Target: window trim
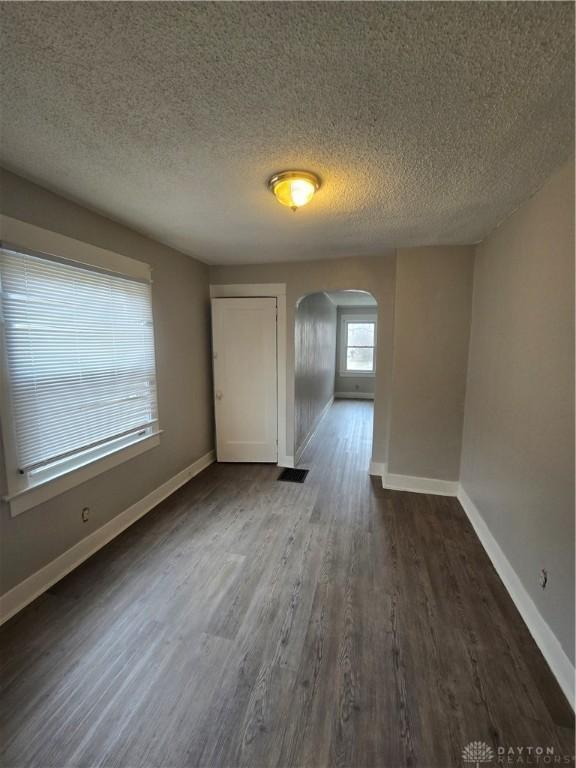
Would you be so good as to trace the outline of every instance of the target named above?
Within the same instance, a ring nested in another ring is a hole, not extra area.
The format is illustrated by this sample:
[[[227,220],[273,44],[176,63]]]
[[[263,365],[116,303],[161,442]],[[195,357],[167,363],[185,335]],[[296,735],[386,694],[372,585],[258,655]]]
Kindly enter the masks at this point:
[[[159,445],[162,431],[160,430],[149,435],[141,437],[125,446],[104,452],[99,456],[91,458],[84,463],[73,468],[66,470],[61,474],[48,478],[3,496],[3,500],[9,503],[11,516],[14,517],[59,495]]]
[[[340,335],[340,348],[339,375],[342,377],[354,378],[359,377],[375,377],[377,362],[376,358],[377,340],[377,314],[372,312],[364,314],[341,314]],[[347,368],[348,331],[347,327],[349,323],[359,323],[357,322],[374,323],[374,344],[373,369],[370,371],[354,371]]]
[[[3,326],[0,322],[2,339],[2,353],[0,357],[0,405],[4,416],[2,426],[2,442],[4,448],[7,492],[1,499],[9,504],[12,517],[36,506],[159,445],[161,431],[159,421],[144,435],[137,436],[122,445],[122,440],[112,446],[108,445],[90,452],[71,467],[47,477],[39,478],[37,482],[24,484],[17,471],[15,435],[11,421],[10,386]],[[116,274],[135,280],[151,283],[151,269],[148,264],[97,247],[0,214],[0,245],[51,259],[70,262],[76,265]]]

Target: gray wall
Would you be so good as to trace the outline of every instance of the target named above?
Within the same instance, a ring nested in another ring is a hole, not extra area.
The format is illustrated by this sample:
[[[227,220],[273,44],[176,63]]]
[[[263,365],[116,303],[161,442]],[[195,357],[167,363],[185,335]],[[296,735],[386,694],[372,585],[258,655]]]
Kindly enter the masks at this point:
[[[574,204],[574,166],[572,161],[548,182],[546,186],[478,247],[476,260],[470,352],[461,475],[461,483],[569,658],[574,661]],[[538,574],[541,567],[549,569],[549,585],[544,592],[538,585]]]
[[[424,247],[399,250],[396,283],[393,378],[391,404],[391,420],[388,471],[392,473],[447,480],[458,480],[459,475],[469,335],[474,259],[474,247]]]
[[[343,315],[377,315],[377,306],[348,306],[344,307],[338,307],[337,314],[337,331],[335,373],[335,377],[334,388],[336,393],[360,393],[374,395],[375,387],[375,375],[371,376],[340,376],[340,369],[341,351],[343,340],[341,330],[341,319]]]
[[[334,390],[336,335],[336,307],[322,292],[304,297],[299,303],[295,315],[295,377],[294,386],[295,408],[295,449],[297,454],[315,427],[324,409],[333,396]]]
[[[286,373],[287,401],[286,417],[287,429],[286,451],[288,455],[294,455],[294,329],[296,304],[299,299],[310,293],[348,289],[355,289],[370,292],[378,302],[378,365],[375,387],[373,461],[385,462],[387,454],[390,389],[392,369],[392,345],[394,314],[394,292],[396,261],[396,252],[384,252],[381,256],[333,259],[325,259],[316,261],[234,266],[216,266],[210,268],[210,280],[211,284],[256,283],[286,283],[287,297],[287,369]]]
[[[0,593],[6,591],[75,544],[80,540],[212,449],[213,443],[208,275],[207,267],[189,257],[157,243],[7,172],[0,172],[1,212],[12,217],[148,263],[153,267],[153,300],[157,363],[160,425],[164,432],[159,446],[15,518],[11,518],[6,504],[1,505]],[[92,511],[89,523],[81,523],[81,509],[89,505]],[[5,477],[0,479],[0,493],[5,493]]]

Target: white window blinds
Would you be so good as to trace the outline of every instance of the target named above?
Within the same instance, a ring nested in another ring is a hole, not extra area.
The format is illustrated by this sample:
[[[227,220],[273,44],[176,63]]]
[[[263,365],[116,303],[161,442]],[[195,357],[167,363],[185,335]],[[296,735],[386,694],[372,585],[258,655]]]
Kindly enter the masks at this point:
[[[156,430],[157,415],[155,363],[150,284],[85,267],[4,249],[0,250],[1,302],[12,421],[19,471],[25,474],[86,453],[98,447],[113,446],[121,438],[150,434]]]

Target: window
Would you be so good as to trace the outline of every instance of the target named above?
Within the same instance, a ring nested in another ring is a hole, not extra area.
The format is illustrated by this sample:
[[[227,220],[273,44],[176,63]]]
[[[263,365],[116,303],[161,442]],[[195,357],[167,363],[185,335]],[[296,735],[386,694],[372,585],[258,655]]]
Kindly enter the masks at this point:
[[[150,282],[76,263],[5,248],[0,249],[0,281],[6,390],[3,394],[4,411],[3,436],[6,447],[10,494],[22,492],[112,454],[158,433],[155,362]]]
[[[371,376],[375,374],[376,321],[376,315],[342,315],[341,324],[341,350],[340,371],[341,375],[354,376]]]

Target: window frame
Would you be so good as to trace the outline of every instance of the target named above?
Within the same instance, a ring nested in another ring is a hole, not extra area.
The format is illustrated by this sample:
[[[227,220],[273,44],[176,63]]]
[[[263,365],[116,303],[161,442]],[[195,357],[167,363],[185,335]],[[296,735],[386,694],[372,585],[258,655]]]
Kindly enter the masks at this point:
[[[2,498],[9,506],[12,517],[47,501],[86,481],[99,475],[159,445],[161,432],[159,418],[153,428],[143,435],[130,436],[126,439],[95,448],[69,462],[65,462],[48,473],[41,473],[35,483],[18,473],[15,431],[13,427],[9,372],[6,352],[5,329],[0,315],[0,405],[3,416],[1,425],[7,492]],[[141,281],[152,282],[150,265],[144,263],[4,216],[0,216],[0,247],[54,261],[63,261],[97,271],[102,271]],[[154,303],[152,298],[152,316],[154,324]],[[155,353],[156,382],[158,382],[156,357]]]
[[[340,350],[339,373],[340,377],[376,377],[377,324],[377,314],[372,312],[364,314],[341,314],[340,335]],[[371,371],[364,371],[352,370],[347,368],[347,350],[350,345],[348,345],[348,325],[352,323],[374,323],[373,366]]]

